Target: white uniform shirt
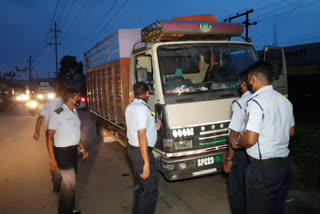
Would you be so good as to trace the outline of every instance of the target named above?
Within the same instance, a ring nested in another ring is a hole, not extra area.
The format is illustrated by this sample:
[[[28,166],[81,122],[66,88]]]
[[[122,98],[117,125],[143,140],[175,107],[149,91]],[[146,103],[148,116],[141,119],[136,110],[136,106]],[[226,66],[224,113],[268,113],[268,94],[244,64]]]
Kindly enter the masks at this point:
[[[62,107],[63,103],[64,103],[62,98],[60,97],[57,98],[51,101],[45,103],[43,108],[40,114],[40,115],[45,117],[45,120],[48,127],[48,122],[51,117],[55,112],[55,110],[61,107]]]
[[[49,124],[48,129],[50,130],[54,130],[56,131],[54,137],[54,143],[55,147],[65,147],[77,145],[80,143],[81,129],[81,122],[80,120],[76,109],[75,108],[73,112],[64,104],[63,104],[61,113],[59,108],[52,116],[49,121]]]
[[[154,147],[156,143],[157,139],[157,132],[155,122],[155,118],[153,117],[151,112],[147,103],[146,103],[142,100],[135,99],[126,109],[125,114],[127,129],[127,135],[129,142],[130,145],[137,147],[139,147],[139,142],[138,131],[143,129],[147,129],[146,136],[147,136],[148,146],[150,147]]]
[[[237,132],[239,132],[244,131],[247,118],[246,119],[247,111],[247,102],[250,98],[252,94],[251,92],[247,91],[237,100],[233,102],[232,106],[232,110],[233,112],[231,121],[229,125],[229,129],[233,130]]]
[[[247,149],[247,154],[254,158],[259,159],[259,155],[258,144],[259,143],[262,159],[266,159],[280,157],[287,157],[289,153],[288,147],[290,136],[290,130],[295,124],[293,114],[293,107],[289,100],[279,93],[274,90],[272,86],[265,86],[252,95],[252,96],[248,103],[248,119],[246,129],[254,132],[259,133],[259,138],[257,143],[253,146]]]

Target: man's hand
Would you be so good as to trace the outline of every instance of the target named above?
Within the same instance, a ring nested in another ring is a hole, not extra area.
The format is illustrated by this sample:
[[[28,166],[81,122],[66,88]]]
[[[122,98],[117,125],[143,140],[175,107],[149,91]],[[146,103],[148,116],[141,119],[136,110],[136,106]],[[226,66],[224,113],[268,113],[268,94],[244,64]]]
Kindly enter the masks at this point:
[[[58,165],[56,161],[50,161],[50,169],[53,170],[58,170],[59,169]]]
[[[36,141],[37,140],[40,138],[40,134],[38,133],[34,133],[33,137]]]
[[[160,122],[161,123],[156,123],[156,130],[160,130],[162,127],[162,123]]]
[[[89,155],[90,154],[86,151],[82,152],[83,156],[83,160],[87,159]]]
[[[238,141],[231,141],[230,143],[233,149],[236,150],[241,148],[243,147],[239,146],[240,139],[236,140]]]
[[[224,171],[227,173],[231,173],[233,164],[233,161],[226,161],[224,164]]]
[[[146,180],[149,176],[150,178],[151,173],[150,166],[149,164],[144,164],[143,171],[143,173],[139,176],[144,180]]]

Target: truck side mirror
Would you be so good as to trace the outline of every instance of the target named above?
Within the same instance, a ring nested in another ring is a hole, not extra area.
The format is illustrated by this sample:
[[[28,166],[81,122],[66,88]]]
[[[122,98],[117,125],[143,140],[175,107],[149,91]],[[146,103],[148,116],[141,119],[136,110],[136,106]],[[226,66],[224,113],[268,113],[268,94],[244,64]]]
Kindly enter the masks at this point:
[[[148,72],[146,68],[137,68],[136,73],[137,77],[137,81],[140,82],[147,82],[148,78]]]

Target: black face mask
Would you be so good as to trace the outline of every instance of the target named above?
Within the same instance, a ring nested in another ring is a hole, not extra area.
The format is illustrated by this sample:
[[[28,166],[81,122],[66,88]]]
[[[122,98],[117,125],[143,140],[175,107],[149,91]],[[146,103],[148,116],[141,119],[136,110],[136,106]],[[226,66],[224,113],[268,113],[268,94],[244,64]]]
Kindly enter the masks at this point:
[[[75,105],[76,107],[80,105],[81,101],[82,100],[74,100],[76,101]]]
[[[247,83],[248,90],[252,92],[253,92],[252,87],[254,86],[251,84]]]

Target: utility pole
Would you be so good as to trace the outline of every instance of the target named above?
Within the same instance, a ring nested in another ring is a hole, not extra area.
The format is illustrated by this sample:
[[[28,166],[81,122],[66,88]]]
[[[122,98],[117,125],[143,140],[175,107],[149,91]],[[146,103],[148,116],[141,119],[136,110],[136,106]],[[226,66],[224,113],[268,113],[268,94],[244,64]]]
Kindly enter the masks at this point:
[[[57,76],[58,70],[58,45],[61,45],[61,43],[58,43],[58,32],[62,32],[61,31],[57,29],[57,25],[55,21],[55,26],[54,30],[49,30],[52,31],[55,33],[55,41],[54,43],[48,42],[49,45],[55,45],[55,49],[56,61],[56,72],[55,72]]]
[[[230,17],[226,19],[224,19],[224,23],[225,22],[229,21],[230,24],[232,20],[243,16],[246,16],[246,20],[243,22],[241,22],[245,25],[246,31],[246,38],[245,36],[246,41],[249,41],[249,26],[254,25],[258,24],[257,23],[257,22],[250,23],[249,16],[249,14],[254,12],[254,10],[252,9],[247,11],[243,13],[239,14],[238,12],[237,15]],[[230,41],[230,38],[229,39]]]
[[[29,56],[29,58],[27,62],[28,62],[29,68],[29,85],[31,91],[32,89],[32,62],[33,64],[32,56]]]

